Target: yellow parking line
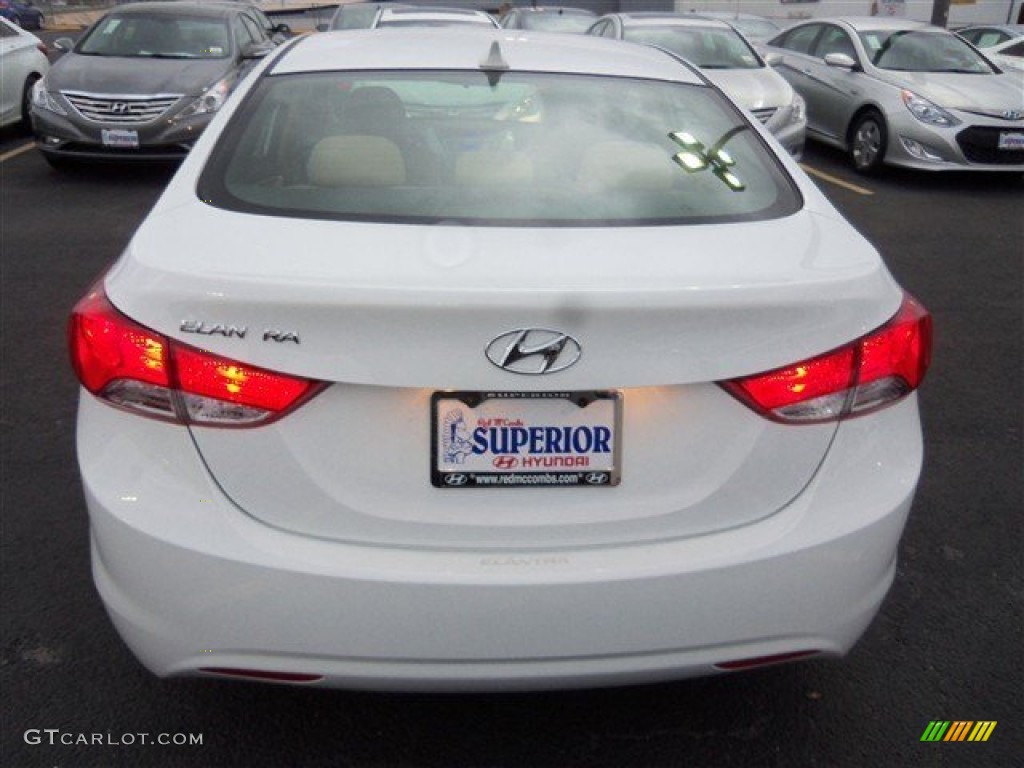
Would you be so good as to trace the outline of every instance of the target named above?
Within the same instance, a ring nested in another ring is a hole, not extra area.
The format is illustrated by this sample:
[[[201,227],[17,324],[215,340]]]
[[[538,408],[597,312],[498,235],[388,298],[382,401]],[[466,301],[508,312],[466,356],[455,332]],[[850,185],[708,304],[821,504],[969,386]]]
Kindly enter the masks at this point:
[[[29,142],[20,146],[15,149],[0,155],[0,163],[17,156],[25,153],[35,148],[35,142]]]
[[[866,196],[872,196],[874,192],[865,188],[850,183],[801,163],[801,168],[806,172],[821,179],[845,189]]]

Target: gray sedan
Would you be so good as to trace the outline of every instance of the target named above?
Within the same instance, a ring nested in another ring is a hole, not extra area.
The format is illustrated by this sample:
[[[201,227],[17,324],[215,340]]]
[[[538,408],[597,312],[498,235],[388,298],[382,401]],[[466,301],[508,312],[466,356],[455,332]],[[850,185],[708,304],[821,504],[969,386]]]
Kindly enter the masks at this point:
[[[808,137],[846,150],[855,169],[868,174],[887,164],[926,170],[964,169],[1021,172],[1024,168],[1024,75],[1005,72],[985,59],[973,47],[948,31],[911,20],[875,18],[817,20],[795,25],[767,43],[766,50],[783,56],[777,69],[807,101]]]
[[[33,88],[31,118],[39,147],[47,161],[56,167],[83,160],[151,160],[183,157],[253,63],[276,46],[264,26],[246,4],[169,2],[119,6],[96,22],[73,48],[71,40],[63,39],[58,47],[68,51]]]

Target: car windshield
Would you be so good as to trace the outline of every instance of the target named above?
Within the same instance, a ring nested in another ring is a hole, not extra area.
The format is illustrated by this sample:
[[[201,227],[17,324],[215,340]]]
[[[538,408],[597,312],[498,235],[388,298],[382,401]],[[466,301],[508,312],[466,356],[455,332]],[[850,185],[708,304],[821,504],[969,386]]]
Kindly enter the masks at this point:
[[[129,15],[112,14],[101,20],[74,49],[80,54],[104,56],[188,59],[194,58],[205,59],[226,58],[230,52],[230,40],[226,23],[220,19],[199,17],[133,14]]]
[[[622,78],[471,71],[463,72],[341,72],[266,76],[237,112],[217,144],[200,180],[199,197],[215,206],[261,214],[328,219],[522,226],[655,224],[760,219],[790,214],[800,206],[797,193],[773,156],[737,110],[712,89],[702,86]]]
[[[341,5],[331,21],[331,29],[359,29],[370,28],[380,10],[378,5],[370,3]]]
[[[872,64],[880,69],[919,72],[982,74],[991,74],[994,70],[971,46],[955,35],[939,32],[904,30],[871,30],[861,32],[859,36],[870,57]]]
[[[582,33],[593,24],[595,17],[591,14],[576,12],[535,12],[533,13],[523,13],[521,20],[522,28],[527,29],[555,32]]]
[[[441,27],[471,25],[476,26],[492,26],[484,19],[468,17],[437,17],[385,18],[378,19],[377,27],[381,28],[424,27]]]
[[[779,32],[780,28],[778,25],[766,20],[743,18],[735,18],[728,21],[750,37],[767,38]]]
[[[730,28],[705,28],[690,26],[651,25],[643,27],[630,26],[625,29],[624,36],[627,41],[661,47],[704,69],[754,69],[762,66],[759,58],[742,36]]]

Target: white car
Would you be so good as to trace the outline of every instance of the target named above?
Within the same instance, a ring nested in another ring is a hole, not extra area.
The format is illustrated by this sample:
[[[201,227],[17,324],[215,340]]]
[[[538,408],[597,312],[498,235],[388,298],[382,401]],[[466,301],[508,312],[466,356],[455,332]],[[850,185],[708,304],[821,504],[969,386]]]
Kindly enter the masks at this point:
[[[46,53],[46,47],[38,37],[0,17],[0,127],[18,124],[28,125],[32,86],[47,73],[50,65]]]
[[[720,87],[740,105],[750,110],[767,127],[795,158],[800,159],[804,149],[807,124],[804,100],[782,76],[776,72],[735,27],[723,20],[686,13],[609,13],[599,18],[588,30],[587,34],[661,47],[699,67],[710,80]]]
[[[1006,72],[1016,74],[1022,88],[1024,88],[1024,79],[1020,76],[1024,71],[1024,36],[1014,39],[1008,40],[985,49],[982,52],[987,58],[995,63]]]
[[[457,8],[403,6],[398,4],[382,7],[373,23],[373,28],[461,26],[479,26],[496,28],[500,26],[495,18],[481,10]]]
[[[923,461],[916,390],[930,361],[930,316],[893,279],[876,250],[849,225],[769,134],[694,70],[662,50],[579,36],[461,29],[319,34],[290,42],[261,62],[205,131],[118,261],[72,311],[69,339],[81,391],[77,437],[97,588],[118,631],[146,666],[160,676],[199,675],[354,688],[420,690],[535,689],[668,680],[847,652],[870,623],[894,578],[898,546]]]

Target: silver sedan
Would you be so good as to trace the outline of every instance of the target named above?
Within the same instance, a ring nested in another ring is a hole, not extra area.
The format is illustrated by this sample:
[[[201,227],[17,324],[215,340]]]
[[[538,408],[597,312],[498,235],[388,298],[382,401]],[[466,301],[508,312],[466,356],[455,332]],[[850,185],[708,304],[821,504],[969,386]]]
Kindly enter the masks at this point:
[[[766,44],[766,50],[783,56],[776,68],[806,100],[808,137],[846,150],[855,169],[868,174],[887,164],[926,170],[966,169],[1021,172],[1024,168],[1024,75],[1004,72],[955,35],[943,29],[913,21],[872,17],[813,20],[790,28]]]

